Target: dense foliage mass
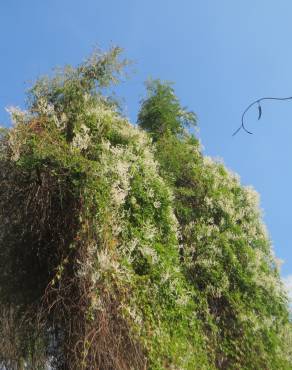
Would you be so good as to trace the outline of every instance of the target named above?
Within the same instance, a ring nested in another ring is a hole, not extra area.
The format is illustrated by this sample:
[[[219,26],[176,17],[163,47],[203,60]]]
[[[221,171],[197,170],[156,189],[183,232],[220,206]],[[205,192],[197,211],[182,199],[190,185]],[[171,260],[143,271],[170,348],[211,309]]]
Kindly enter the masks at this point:
[[[196,115],[182,108],[170,84],[152,81],[147,84],[148,96],[142,101],[137,126],[133,126],[123,117],[115,100],[105,95],[103,88],[116,82],[126,62],[119,59],[120,49],[114,48],[105,54],[96,54],[76,69],[68,67],[51,78],[40,79],[30,91],[27,111],[10,108],[14,127],[1,131],[0,158],[0,218],[0,312],[1,316],[0,363],[7,369],[99,369],[105,370],[214,369],[292,369],[291,326],[288,319],[287,298],[283,289],[268,236],[262,223],[256,194],[252,189],[242,187],[237,177],[229,172],[222,164],[202,155],[198,140],[185,130],[196,123]]]

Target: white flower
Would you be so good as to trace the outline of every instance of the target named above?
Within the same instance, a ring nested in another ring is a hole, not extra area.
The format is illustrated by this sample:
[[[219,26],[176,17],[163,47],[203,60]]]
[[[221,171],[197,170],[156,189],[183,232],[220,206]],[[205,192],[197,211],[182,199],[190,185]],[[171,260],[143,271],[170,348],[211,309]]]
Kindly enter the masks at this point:
[[[118,272],[119,270],[119,264],[115,261],[113,259],[111,254],[106,250],[102,250],[97,254],[97,258],[99,263],[99,270],[101,273],[104,272]]]
[[[126,196],[127,198],[128,191],[122,188],[117,184],[114,184],[111,190],[111,194],[113,202],[118,206],[121,206],[125,201]]]
[[[10,116],[13,124],[16,125],[19,121],[23,121],[28,112],[21,110],[21,108],[14,106],[10,106],[5,108],[6,112],[9,113]]]
[[[156,201],[154,202],[154,206],[156,209],[160,208],[161,204],[161,202],[160,201]]]
[[[41,97],[42,98],[39,98],[37,102],[37,106],[38,110],[41,114],[50,115],[54,113],[54,106],[48,102],[45,98]]]
[[[287,293],[288,295],[288,297],[292,305],[292,274],[289,275],[283,278],[284,285]]]
[[[89,132],[89,128],[87,126],[83,125],[81,125],[80,130],[80,132],[76,133],[74,137],[72,142],[72,146],[81,150],[83,149],[87,149],[90,143],[90,137],[88,133]]]
[[[147,195],[150,197],[148,198],[153,198],[154,196],[154,191],[151,187],[147,192]]]
[[[141,248],[141,250],[142,254],[146,257],[150,257],[152,261],[152,263],[157,263],[158,259],[158,256],[155,250],[154,251],[151,247],[145,246]]]

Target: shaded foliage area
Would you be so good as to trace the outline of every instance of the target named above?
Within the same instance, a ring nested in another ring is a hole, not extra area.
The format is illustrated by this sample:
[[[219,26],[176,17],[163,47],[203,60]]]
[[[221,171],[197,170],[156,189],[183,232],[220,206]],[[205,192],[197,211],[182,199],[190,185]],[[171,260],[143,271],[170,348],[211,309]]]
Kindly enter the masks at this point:
[[[77,68],[67,67],[53,77],[38,80],[29,93],[27,111],[10,108],[14,127],[1,131],[0,150],[0,332],[0,364],[9,369],[92,369],[114,370],[142,369],[291,369],[291,352],[287,344],[291,334],[286,299],[267,235],[263,227],[255,192],[241,186],[237,177],[227,171],[223,165],[203,156],[197,139],[185,130],[196,123],[196,115],[181,106],[171,86],[157,80],[147,83],[148,95],[142,102],[138,120],[140,128],[133,126],[120,114],[118,105],[111,96],[105,96],[103,88],[117,82],[127,62],[120,59],[120,48],[114,48],[104,54],[98,52]]]

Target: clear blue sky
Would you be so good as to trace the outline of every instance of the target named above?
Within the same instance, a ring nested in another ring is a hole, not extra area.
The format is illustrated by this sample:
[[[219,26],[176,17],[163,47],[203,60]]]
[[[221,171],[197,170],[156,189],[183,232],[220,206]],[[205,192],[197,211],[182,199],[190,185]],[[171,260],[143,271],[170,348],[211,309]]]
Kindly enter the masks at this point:
[[[34,0],[11,0],[0,2],[0,56],[0,121],[8,125],[8,117],[4,107],[11,105],[23,106],[24,92],[28,82],[58,66],[68,63],[77,64],[88,55],[96,44],[106,49],[113,43],[125,48],[125,55],[136,62],[136,72],[130,80],[117,90],[125,99],[126,111],[132,121],[136,120],[139,101],[144,92],[143,81],[150,76],[174,81],[177,93],[183,104],[196,112],[199,118],[200,135],[206,154],[223,158],[228,167],[240,174],[243,184],[252,184],[261,194],[261,203],[277,256],[285,261],[281,271],[283,276],[292,275],[292,219],[291,215],[292,195],[292,103],[271,102],[263,104],[263,119],[257,123],[257,111],[250,112],[247,125],[256,132],[252,137],[242,132],[232,139],[231,134],[239,126],[242,110],[253,100],[262,96],[292,96],[292,50],[291,46],[292,26],[291,18],[292,10],[292,0],[265,1],[261,0],[203,0],[199,1],[187,0],[115,0],[57,0],[44,1]]]

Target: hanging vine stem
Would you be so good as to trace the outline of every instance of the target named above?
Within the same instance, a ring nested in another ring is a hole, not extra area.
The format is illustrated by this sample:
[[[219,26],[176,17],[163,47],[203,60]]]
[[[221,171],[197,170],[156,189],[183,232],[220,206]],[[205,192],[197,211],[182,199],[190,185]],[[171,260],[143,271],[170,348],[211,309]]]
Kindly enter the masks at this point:
[[[262,115],[262,111],[261,102],[265,100],[275,100],[279,101],[292,100],[292,97],[276,98],[278,97],[263,97],[252,102],[244,111],[241,118],[241,124],[239,128],[231,135],[234,136],[242,129],[247,133],[250,134],[254,134],[248,130],[246,129],[244,121],[246,113],[255,105],[257,104],[258,106],[258,120],[260,119]]]

